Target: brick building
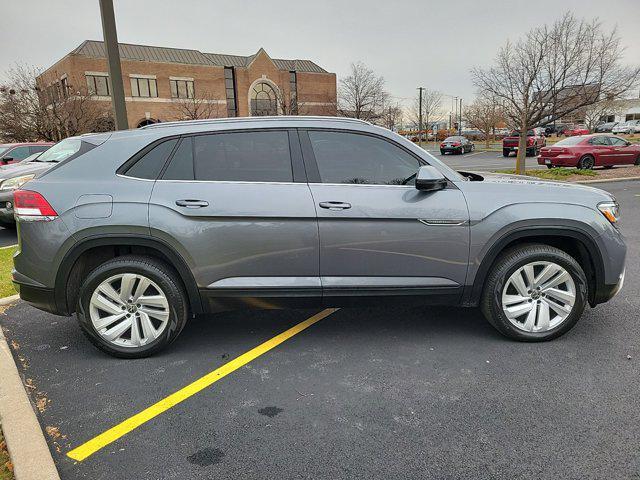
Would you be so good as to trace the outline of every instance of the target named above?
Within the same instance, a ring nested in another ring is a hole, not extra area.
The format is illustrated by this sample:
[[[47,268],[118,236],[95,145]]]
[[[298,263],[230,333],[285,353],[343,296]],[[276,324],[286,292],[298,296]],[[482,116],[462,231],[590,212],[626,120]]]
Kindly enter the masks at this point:
[[[272,59],[262,47],[254,55],[246,56],[206,53],[194,50],[127,44],[120,43],[119,47],[129,127],[136,127],[156,122],[188,118],[291,114],[310,115],[336,115],[336,76],[309,60]],[[105,102],[105,107],[110,107],[110,87],[104,42],[87,40],[38,76],[37,82],[49,101],[57,101],[76,92],[89,93],[97,102]]]

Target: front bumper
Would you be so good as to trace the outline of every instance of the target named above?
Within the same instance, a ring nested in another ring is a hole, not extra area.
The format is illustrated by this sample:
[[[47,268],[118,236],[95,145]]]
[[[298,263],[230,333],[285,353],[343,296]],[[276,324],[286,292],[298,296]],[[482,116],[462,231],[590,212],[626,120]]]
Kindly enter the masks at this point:
[[[13,202],[13,190],[7,190],[3,191],[0,191],[0,223],[15,223],[14,215]]]
[[[591,305],[594,306],[601,303],[604,303],[610,300],[620,292],[624,284],[626,269],[620,274],[617,284],[608,285],[606,284],[597,289]]]

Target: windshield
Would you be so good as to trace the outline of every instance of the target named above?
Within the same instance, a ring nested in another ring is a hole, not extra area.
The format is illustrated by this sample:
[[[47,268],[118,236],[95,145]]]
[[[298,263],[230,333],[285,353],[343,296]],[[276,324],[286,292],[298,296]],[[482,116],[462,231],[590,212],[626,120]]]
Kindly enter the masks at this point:
[[[568,137],[559,141],[555,143],[555,146],[567,146],[576,145],[584,140],[584,138],[579,136],[575,137]]]
[[[60,162],[78,153],[82,146],[82,141],[78,138],[69,138],[58,143],[47,150],[40,155],[37,160],[39,162]]]

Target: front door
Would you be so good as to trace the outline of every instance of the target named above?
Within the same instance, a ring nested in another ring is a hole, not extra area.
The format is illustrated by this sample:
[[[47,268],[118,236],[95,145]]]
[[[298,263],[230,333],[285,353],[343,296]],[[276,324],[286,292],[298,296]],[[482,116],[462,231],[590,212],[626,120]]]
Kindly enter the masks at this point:
[[[637,150],[632,147],[630,143],[623,139],[615,136],[609,136],[608,139],[612,146],[614,163],[620,165],[628,164],[630,165],[634,164],[637,157]]]
[[[454,186],[435,192],[421,192],[415,188],[413,179],[420,165],[426,163],[389,139],[357,132],[310,130],[301,133],[308,173],[317,177],[310,185],[317,211],[320,237],[320,273],[324,296],[328,303],[336,304],[337,297],[375,296],[382,293],[401,296],[423,292],[422,299],[457,299],[465,280],[468,262],[469,244],[468,208],[462,193]]]
[[[183,137],[161,179],[156,181],[150,201],[149,214],[151,233],[175,247],[189,265],[203,297],[213,311],[242,306],[265,308],[285,306],[306,306],[320,303],[320,291],[317,222],[313,201],[305,178],[294,178],[292,160],[302,162],[296,133],[283,130],[224,132]]]

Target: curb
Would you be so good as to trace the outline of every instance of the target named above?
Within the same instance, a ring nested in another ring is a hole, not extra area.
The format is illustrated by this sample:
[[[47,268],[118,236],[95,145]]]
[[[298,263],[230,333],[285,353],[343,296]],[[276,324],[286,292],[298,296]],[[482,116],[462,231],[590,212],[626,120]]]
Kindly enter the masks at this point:
[[[11,304],[20,300],[20,298],[19,294],[14,294],[16,295],[7,296],[9,297],[0,298],[0,306],[3,306]]]
[[[0,393],[0,419],[9,454],[14,468],[14,475],[17,480],[61,480],[56,468],[43,433],[27,394],[3,332],[0,328]]]
[[[588,183],[599,183],[618,182],[636,180],[640,180],[640,176],[634,176],[630,177],[619,177],[607,179],[582,180],[580,180],[572,182],[573,183],[590,184]]]

